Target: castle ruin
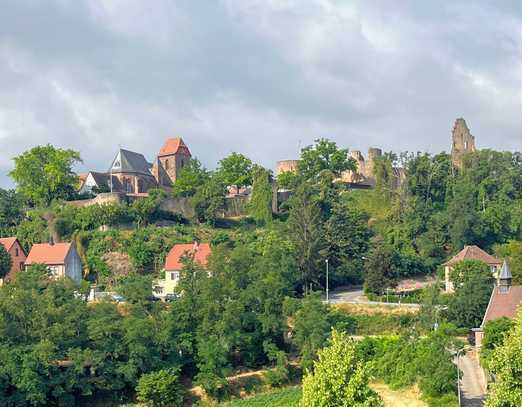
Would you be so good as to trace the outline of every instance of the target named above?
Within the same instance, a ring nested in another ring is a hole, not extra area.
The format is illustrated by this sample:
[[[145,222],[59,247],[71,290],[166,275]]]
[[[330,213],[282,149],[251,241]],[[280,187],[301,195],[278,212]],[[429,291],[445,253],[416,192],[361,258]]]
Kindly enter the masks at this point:
[[[476,151],[475,140],[474,136],[472,136],[466,122],[463,118],[457,118],[453,127],[452,134],[452,145],[451,156],[452,162],[455,167],[461,168],[463,163],[463,156],[468,153],[474,152]]]

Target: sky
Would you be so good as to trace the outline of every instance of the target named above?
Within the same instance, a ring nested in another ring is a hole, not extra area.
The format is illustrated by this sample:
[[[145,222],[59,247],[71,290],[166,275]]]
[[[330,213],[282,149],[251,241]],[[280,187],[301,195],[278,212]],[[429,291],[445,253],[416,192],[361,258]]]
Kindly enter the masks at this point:
[[[384,151],[437,152],[450,150],[450,134],[455,118],[464,116],[479,148],[522,151],[522,1],[453,1],[235,0],[2,0],[0,15],[0,188],[13,186],[7,174],[13,168],[13,157],[34,146],[47,144],[79,151],[84,162],[76,169],[106,171],[119,147],[140,152],[152,161],[166,138],[181,136],[197,158],[209,169],[234,150],[271,169],[277,160],[298,157],[300,149],[318,138],[329,138],[342,147],[366,152],[369,147],[381,147]]]

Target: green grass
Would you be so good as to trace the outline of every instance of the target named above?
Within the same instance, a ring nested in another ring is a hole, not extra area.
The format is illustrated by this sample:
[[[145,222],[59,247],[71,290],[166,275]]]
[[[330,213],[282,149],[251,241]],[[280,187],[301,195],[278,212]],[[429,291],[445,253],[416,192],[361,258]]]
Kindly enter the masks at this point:
[[[222,407],[298,407],[301,399],[302,393],[301,387],[297,387],[290,387],[282,389],[279,389],[264,393],[258,395],[247,399],[230,401],[219,405]]]

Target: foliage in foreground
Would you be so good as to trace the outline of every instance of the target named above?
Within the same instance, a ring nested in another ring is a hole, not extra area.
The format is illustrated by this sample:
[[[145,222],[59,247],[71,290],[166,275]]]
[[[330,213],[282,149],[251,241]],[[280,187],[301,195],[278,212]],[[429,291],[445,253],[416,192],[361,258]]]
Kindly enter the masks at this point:
[[[176,369],[164,369],[156,372],[152,372],[141,376],[136,387],[137,400],[146,404],[150,407],[160,407],[169,406],[176,407],[181,405],[184,397],[185,389],[179,382],[179,378]]]
[[[491,386],[491,390],[485,405],[488,407],[509,407],[522,405],[522,386],[520,380],[522,376],[522,314],[519,313],[515,322],[515,325],[506,338],[503,345],[497,347],[493,352],[493,354],[488,364],[489,369],[496,376],[496,381]]]
[[[364,361],[358,358],[355,343],[345,334],[333,330],[329,345],[318,352],[318,359],[314,364],[313,372],[308,371],[303,380],[303,394],[302,407],[377,407],[384,406],[382,399],[368,386],[370,376]]]

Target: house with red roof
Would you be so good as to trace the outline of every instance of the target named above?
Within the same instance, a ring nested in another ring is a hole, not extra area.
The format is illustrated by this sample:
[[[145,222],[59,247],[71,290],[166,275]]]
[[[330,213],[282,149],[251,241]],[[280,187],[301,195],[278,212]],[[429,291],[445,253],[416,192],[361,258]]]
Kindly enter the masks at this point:
[[[17,273],[23,270],[26,259],[26,254],[20,243],[16,237],[8,237],[6,238],[0,238],[0,244],[2,244],[11,257],[12,263],[11,269],[4,279],[0,279],[0,285],[6,282],[13,281],[15,278]]]
[[[79,284],[82,278],[82,264],[74,243],[51,243],[37,244],[33,245],[25,262],[26,269],[32,265],[37,264],[43,264],[47,267],[51,276],[58,278],[68,277]]]
[[[454,292],[454,288],[453,283],[450,279],[451,272],[456,264],[465,260],[474,260],[481,261],[489,265],[492,273],[495,278],[497,278],[498,273],[502,265],[502,261],[489,254],[477,246],[475,245],[467,245],[460,252],[447,262],[442,265],[445,267],[445,290],[449,293]]]
[[[208,264],[208,260],[211,253],[211,246],[207,243],[201,243],[195,242],[192,244],[177,244],[173,246],[166,257],[164,270],[165,272],[165,279],[159,280],[155,280],[153,284],[153,295],[159,298],[164,299],[170,295],[174,295],[176,286],[178,285],[180,277],[180,273],[183,268],[185,259],[190,259],[201,266],[206,268]]]
[[[513,319],[517,316],[520,304],[522,303],[522,285],[512,285],[512,275],[508,263],[504,261],[498,277],[497,283],[493,289],[489,302],[480,327],[473,329],[475,336],[475,345],[479,350],[483,338],[485,325],[490,321],[505,317]]]

